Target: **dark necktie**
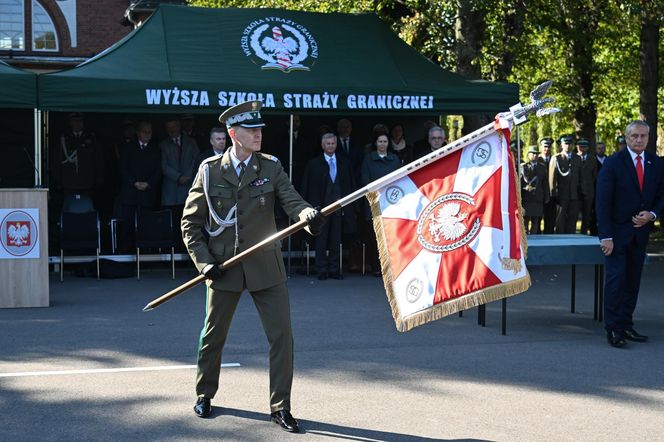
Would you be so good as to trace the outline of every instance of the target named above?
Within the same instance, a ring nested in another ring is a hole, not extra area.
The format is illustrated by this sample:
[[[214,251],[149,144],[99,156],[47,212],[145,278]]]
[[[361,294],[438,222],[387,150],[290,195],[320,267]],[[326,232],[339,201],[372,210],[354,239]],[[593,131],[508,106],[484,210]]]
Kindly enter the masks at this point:
[[[641,192],[643,190],[644,174],[643,165],[641,155],[637,155],[636,160],[636,170],[637,178]]]
[[[239,183],[241,183],[245,172],[246,166],[244,162],[240,162],[238,166],[239,167],[239,171],[238,176]]]
[[[179,138],[174,138],[173,140],[176,146],[176,156],[178,163],[180,162],[182,150],[181,144],[179,140]]]

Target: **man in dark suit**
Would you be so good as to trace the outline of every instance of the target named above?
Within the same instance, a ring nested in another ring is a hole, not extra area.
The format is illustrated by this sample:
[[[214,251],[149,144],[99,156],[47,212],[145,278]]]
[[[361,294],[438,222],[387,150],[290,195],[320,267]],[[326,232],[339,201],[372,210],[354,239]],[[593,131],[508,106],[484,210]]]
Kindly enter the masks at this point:
[[[171,117],[166,122],[167,137],[160,142],[162,170],[163,178],[161,204],[172,211],[173,226],[179,226],[184,204],[196,173],[195,167],[199,153],[199,149],[195,140],[182,133],[179,118]],[[180,229],[175,228],[174,233],[177,250],[184,250]]]
[[[556,199],[557,208],[556,227],[556,233],[575,233],[578,216],[578,204],[580,189],[580,180],[581,158],[573,152],[572,148],[573,144],[573,137],[570,135],[566,135],[561,138],[562,151],[552,157],[549,167],[549,185],[552,198]]]
[[[302,185],[304,199],[313,206],[324,207],[336,201],[352,192],[354,187],[351,171],[346,158],[336,154],[337,148],[337,140],[335,135],[330,133],[322,135],[321,144],[323,154],[309,161],[305,170]],[[329,277],[335,279],[343,279],[340,266],[340,246],[342,238],[342,232],[345,226],[352,227],[355,223],[355,212],[351,209],[343,211],[338,211],[330,215],[320,234],[315,238],[316,264],[319,280],[325,280]]]
[[[138,124],[136,131],[137,139],[129,142],[122,147],[120,161],[122,218],[123,222],[121,246],[126,249],[133,248],[132,239],[134,231],[134,220],[136,211],[143,209],[155,209],[159,206],[161,175],[161,154],[158,146],[152,142],[152,127],[151,123],[143,121]]]
[[[605,255],[606,276],[605,285],[604,316],[608,342],[611,346],[620,347],[625,345],[627,340],[643,342],[648,339],[634,330],[633,315],[636,306],[648,238],[653,221],[659,217],[664,207],[664,172],[662,159],[646,151],[650,127],[645,122],[638,120],[630,123],[626,129],[627,148],[606,159],[598,177],[596,210],[597,214],[601,249]]]
[[[352,124],[350,120],[343,118],[338,121],[337,126],[337,143],[338,147],[337,154],[340,157],[345,157],[351,169],[351,171],[356,182],[359,181],[360,168],[364,155],[363,148],[359,143],[355,143],[351,137],[352,129]]]

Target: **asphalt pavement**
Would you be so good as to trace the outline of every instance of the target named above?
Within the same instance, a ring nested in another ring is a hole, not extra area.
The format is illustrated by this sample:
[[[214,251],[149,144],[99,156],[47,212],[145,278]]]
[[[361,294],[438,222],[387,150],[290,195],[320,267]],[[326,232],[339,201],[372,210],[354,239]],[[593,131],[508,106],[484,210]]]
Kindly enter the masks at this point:
[[[662,294],[664,263],[657,262],[646,265],[636,317],[638,331],[650,336],[650,342],[616,350],[607,345],[602,325],[593,320],[592,266],[577,267],[577,313],[569,313],[569,267],[530,267],[533,288],[508,300],[508,335],[500,334],[500,301],[487,305],[487,327],[478,326],[476,308],[402,333],[396,331],[380,278],[348,274],[342,282],[298,275],[289,280],[295,347],[295,376],[292,401],[294,415],[300,422],[304,434],[290,435],[269,421],[267,343],[250,296],[243,296],[234,318],[224,356],[220,388],[210,420],[193,415],[196,347],[204,316],[204,289],[200,286],[150,312],[141,312],[147,302],[196,275],[188,268],[180,267],[173,282],[166,267],[142,270],[141,279],[100,280],[67,275],[63,284],[52,274],[50,308],[0,310],[0,441],[199,441],[216,440],[253,441],[404,441],[439,440],[498,441],[551,441],[664,440],[664,301]]]

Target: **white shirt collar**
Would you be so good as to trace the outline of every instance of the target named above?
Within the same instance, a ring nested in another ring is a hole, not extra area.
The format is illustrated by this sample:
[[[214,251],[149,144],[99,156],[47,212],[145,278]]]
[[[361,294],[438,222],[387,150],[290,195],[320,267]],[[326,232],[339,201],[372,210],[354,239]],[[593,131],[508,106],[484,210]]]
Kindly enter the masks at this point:
[[[241,161],[235,156],[234,151],[231,147],[229,150],[229,155],[234,168],[237,172],[237,169]],[[248,166],[253,154],[250,154],[250,156],[242,162],[247,166]]]
[[[645,160],[644,152],[643,152],[640,154],[635,153],[631,148],[627,147],[628,151],[629,152],[633,162],[634,163],[636,164],[636,159],[637,155],[641,155],[642,161]]]
[[[334,159],[336,163],[336,154],[334,154],[331,156],[330,156],[326,153],[324,153],[325,160],[329,163],[330,161]]]

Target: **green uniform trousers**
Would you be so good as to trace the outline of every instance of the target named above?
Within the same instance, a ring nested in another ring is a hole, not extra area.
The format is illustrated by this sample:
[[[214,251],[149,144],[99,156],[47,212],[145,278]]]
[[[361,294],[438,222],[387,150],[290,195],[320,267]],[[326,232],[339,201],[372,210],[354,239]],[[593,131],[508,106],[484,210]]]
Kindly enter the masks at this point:
[[[290,317],[290,308],[287,288],[285,282],[272,287],[250,293],[258,312],[270,346],[269,356],[270,370],[270,404],[271,412],[282,410],[290,410],[290,398],[293,376],[293,342]],[[207,308],[205,321],[199,342],[196,385],[196,392],[199,397],[213,398],[218,390],[222,355],[231,321],[242,293],[207,288]]]

